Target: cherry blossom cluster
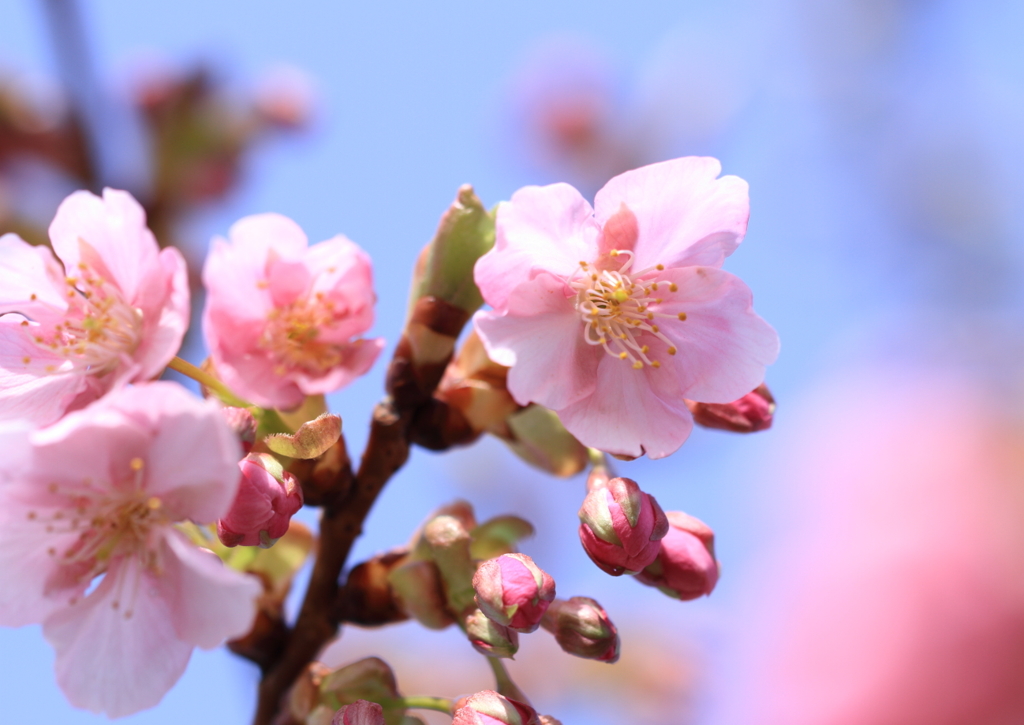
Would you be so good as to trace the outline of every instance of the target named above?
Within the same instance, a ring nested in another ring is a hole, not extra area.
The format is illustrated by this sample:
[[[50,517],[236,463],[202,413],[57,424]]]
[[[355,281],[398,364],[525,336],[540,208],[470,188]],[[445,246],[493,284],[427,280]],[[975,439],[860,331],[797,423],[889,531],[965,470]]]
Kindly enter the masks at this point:
[[[568,184],[524,188],[489,213],[465,186],[414,268],[410,311],[387,372],[387,396],[374,413],[362,466],[353,472],[338,417],[329,414],[324,398],[368,371],[385,347],[383,339],[362,337],[374,323],[374,296],[370,257],[342,235],[311,246],[298,224],[275,213],[246,217],[213,242],[201,276],[206,290],[202,321],[209,358],[197,366],[178,357],[191,315],[186,260],[173,248],[160,249],[140,206],[126,191],[75,192],[62,203],[50,228],[51,249],[0,236],[0,448],[9,452],[0,476],[0,625],[39,623],[56,652],[57,680],[72,704],[116,717],[155,705],[181,675],[194,647],[229,646],[265,672],[256,722],[368,725],[420,722],[405,712],[420,707],[448,712],[460,725],[550,725],[559,721],[536,711],[500,663],[517,652],[520,636],[544,629],[571,655],[614,664],[622,645],[608,613],[590,596],[556,597],[555,579],[517,546],[534,528],[513,514],[478,523],[469,504],[461,501],[434,512],[405,545],[356,565],[341,579],[348,550],[376,496],[415,444],[441,451],[494,434],[526,461],[551,474],[568,477],[590,468],[579,512],[581,545],[597,567],[687,601],[711,593],[719,577],[712,530],[695,517],[663,508],[632,479],[614,475],[610,458],[663,458],[678,450],[697,424],[745,433],[770,427],[775,403],[763,380],[779,349],[776,333],[753,311],[751,291],[721,266],[746,234],[748,186],[708,158],[682,158],[631,171],[609,181],[591,205]],[[437,629],[456,625],[495,671],[496,688],[458,699],[401,695],[388,664],[374,657],[331,670],[315,660],[320,649],[345,621],[374,627],[406,619]],[[282,605],[297,570],[311,556],[313,572],[301,614],[287,623]],[[319,555],[311,532],[291,518],[304,505],[322,507]],[[204,399],[158,377],[169,367],[201,383]],[[460,330],[472,319],[473,330],[459,346]]]

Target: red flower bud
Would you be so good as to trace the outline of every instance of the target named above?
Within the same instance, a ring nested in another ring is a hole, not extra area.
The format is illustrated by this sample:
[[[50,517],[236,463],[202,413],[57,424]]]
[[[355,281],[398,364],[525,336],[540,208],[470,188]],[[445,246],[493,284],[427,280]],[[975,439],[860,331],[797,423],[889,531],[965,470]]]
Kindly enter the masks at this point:
[[[463,619],[465,630],[472,646],[479,652],[490,657],[505,658],[512,658],[518,650],[519,641],[517,632],[490,619],[479,609],[472,609]]]
[[[250,454],[239,463],[241,478],[238,491],[229,513],[217,523],[218,536],[223,544],[230,547],[239,545],[268,547],[287,532],[291,516],[302,507],[303,501],[301,490],[296,479],[291,473],[284,471],[279,462],[270,454]]]
[[[516,553],[502,555],[482,563],[474,575],[473,584],[477,604],[488,618],[511,629],[525,633],[535,631],[539,626],[541,618],[555,595],[555,583],[552,577],[538,567],[528,555]]]
[[[386,725],[382,705],[364,700],[358,700],[351,704],[343,707],[335,713],[331,721],[331,725]]]
[[[619,659],[620,643],[617,630],[605,611],[595,600],[585,597],[573,597],[566,601],[555,600],[544,615],[541,624],[544,629],[554,634],[557,642],[565,652],[583,658],[613,663]]]
[[[627,478],[614,478],[601,487],[596,487],[588,493],[579,512],[581,523],[579,533],[584,549],[597,566],[613,576],[639,572],[654,561],[658,554],[660,540],[667,533],[668,523],[664,513],[654,498],[640,490],[635,481]]]
[[[527,704],[507,698],[493,691],[485,690],[474,694],[460,702],[454,714],[452,725],[539,725],[539,719],[535,710]]]
[[[708,526],[699,520],[682,512],[668,512],[667,517],[670,524],[669,533],[660,541],[661,548],[656,561],[636,575],[636,579],[645,584],[657,587],[667,595],[684,600],[691,600],[710,593],[718,581],[719,567],[714,555],[714,534]]]
[[[685,401],[691,412],[696,423],[704,427],[742,433],[757,432],[771,427],[776,406],[775,401],[766,385],[762,384],[753,391],[733,402],[725,404],[699,403],[689,400]]]

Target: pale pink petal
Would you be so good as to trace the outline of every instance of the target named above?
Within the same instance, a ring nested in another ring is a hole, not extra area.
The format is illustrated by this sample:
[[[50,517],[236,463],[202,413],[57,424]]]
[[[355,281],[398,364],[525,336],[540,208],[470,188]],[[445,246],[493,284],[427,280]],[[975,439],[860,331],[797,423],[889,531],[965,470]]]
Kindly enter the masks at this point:
[[[36,345],[32,338],[32,326],[23,327],[15,320],[0,319],[0,420],[26,419],[38,425],[47,425],[59,419],[71,403],[87,386],[83,377],[73,374],[52,373],[48,368],[58,371],[62,368],[70,367],[64,358]]]
[[[677,376],[684,397],[701,402],[729,403],[748,393],[765,379],[765,368],[776,359],[779,349],[779,339],[773,328],[752,310],[752,293],[742,280],[723,270],[707,267],[692,267],[664,271],[659,278],[678,284],[678,292],[662,292],[664,302],[654,309],[671,317],[658,320],[664,334],[675,342],[678,353],[672,357],[662,353],[663,347],[658,341],[651,341],[653,355]],[[680,312],[687,314],[684,322],[673,318]]]
[[[186,262],[181,252],[173,248],[168,248],[161,251],[154,266],[146,276],[143,288],[134,304],[143,311],[143,335],[139,346],[133,354],[139,365],[136,379],[147,380],[158,376],[179,350],[189,324],[190,306],[190,295]]]
[[[596,194],[595,205],[597,219],[602,225],[625,204],[636,215],[639,231],[634,269],[643,269],[660,263],[668,267],[699,265],[720,267],[726,257],[732,253],[745,235],[749,213],[748,184],[734,175],[717,178],[722,166],[715,158],[687,157],[654,164],[626,172],[612,179]]]
[[[163,531],[161,577],[154,578],[155,590],[166,603],[177,638],[189,644],[208,649],[218,646],[226,639],[240,637],[248,632],[256,614],[256,600],[264,591],[258,579],[229,568],[212,552],[198,548],[172,530]]]
[[[585,445],[612,453],[636,457],[645,453],[651,458],[662,458],[677,450],[688,437],[693,426],[692,417],[668,370],[646,366],[640,370],[633,369],[628,362],[605,355],[598,367],[595,391],[590,396],[556,412],[568,431]]]
[[[59,321],[67,307],[63,294],[66,287],[63,271],[48,247],[29,245],[14,234],[0,235],[0,314],[18,312],[36,322],[47,323]]]
[[[66,605],[66,600],[58,596],[47,596],[46,583],[57,567],[49,549],[68,545],[76,538],[76,534],[55,535],[46,531],[46,524],[40,521],[53,511],[36,505],[35,486],[25,483],[32,457],[29,440],[30,430],[26,424],[8,424],[0,428],[0,450],[4,451],[3,467],[0,471],[0,625],[17,627],[42,621],[53,609]]]
[[[150,267],[159,252],[157,242],[146,225],[145,211],[128,192],[104,188],[102,199],[86,191],[74,192],[62,202],[48,231],[54,249],[70,274],[74,274],[81,257],[80,239],[96,250],[126,300],[134,300],[139,290],[142,272]]]
[[[265,408],[291,409],[301,404],[305,397],[299,386],[290,376],[286,377],[277,372],[277,362],[261,351],[239,352],[223,346],[215,348],[211,346],[211,354],[220,379],[233,391],[248,401]]]
[[[56,675],[58,684],[73,706],[106,714],[110,717],[121,717],[156,705],[182,675],[190,657],[192,645],[181,641],[175,632],[170,604],[155,585],[154,577],[141,569],[135,558],[115,562],[95,590],[82,600],[50,615],[44,623],[43,634],[56,651]]]
[[[230,320],[240,321],[258,320],[261,327],[273,305],[269,291],[265,273],[266,258],[255,258],[243,249],[230,246],[224,240],[214,239],[203,270],[203,282],[208,294],[204,316],[204,331],[208,338],[218,334],[231,335]],[[225,320],[223,325],[212,325],[211,314]]]
[[[232,225],[229,231],[229,237],[234,248],[240,250],[249,258],[264,263],[269,258],[271,248],[278,256],[288,259],[298,259],[304,254],[308,246],[308,238],[299,225],[287,217],[273,212],[246,216]]]
[[[593,211],[588,202],[570,185],[562,183],[541,187],[526,187],[516,192],[510,201],[501,204],[497,213],[495,247],[476,262],[474,277],[486,302],[499,312],[504,311],[515,288],[531,279],[542,270],[565,279],[578,269],[581,261],[592,261],[596,255],[599,229],[593,217]]]
[[[158,382],[133,387],[131,394],[113,393],[108,397],[111,406],[124,413],[152,436],[148,453],[143,457],[146,491],[159,498],[173,517],[190,519],[198,523],[213,522],[228,511],[234,498],[238,484],[238,462],[242,456],[240,445],[214,403],[193,397],[181,386],[166,382]]]
[[[474,325],[491,359],[510,368],[507,382],[508,390],[519,404],[535,402],[553,409],[563,408],[591,394],[595,389],[597,361],[605,354],[601,347],[588,345],[584,338],[584,327],[571,299],[566,297],[564,282],[547,273],[541,273],[535,278],[520,285],[509,299],[507,313],[479,312],[474,316]]]
[[[283,307],[293,303],[307,291],[311,282],[311,276],[304,262],[278,258],[272,254],[266,265],[266,277],[272,302],[275,307]]]
[[[145,459],[152,440],[152,431],[125,416],[117,407],[118,400],[132,395],[136,388],[126,388],[115,391],[87,408],[69,413],[52,426],[36,431],[32,437],[32,444],[36,450],[33,474],[41,487],[44,482],[57,482],[63,492],[69,493],[76,489],[112,488],[112,482],[131,478],[131,461],[136,458]]]
[[[368,371],[377,359],[385,344],[383,337],[374,339],[363,339],[338,346],[343,356],[342,365],[331,369],[326,375],[313,377],[297,371],[292,376],[299,388],[306,395],[326,394],[344,387]]]
[[[343,236],[339,235],[331,239],[317,244],[310,248],[306,256],[306,263],[314,276],[313,293],[322,293],[337,309],[345,311],[347,316],[321,332],[321,339],[333,342],[342,342],[364,333],[372,326],[374,319],[374,305],[377,300],[373,290],[372,265],[369,256],[354,243]]]

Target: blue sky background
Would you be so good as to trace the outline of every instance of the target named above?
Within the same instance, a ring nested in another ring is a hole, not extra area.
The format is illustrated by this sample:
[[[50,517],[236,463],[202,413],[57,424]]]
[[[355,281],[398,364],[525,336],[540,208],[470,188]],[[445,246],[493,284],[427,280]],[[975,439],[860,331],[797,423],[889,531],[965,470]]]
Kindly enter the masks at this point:
[[[1020,320],[1024,65],[1020,47],[1024,8],[1019,2],[963,0],[793,0],[698,2],[334,3],[241,1],[137,3],[92,0],[83,9],[98,72],[115,94],[140,58],[162,57],[169,66],[211,62],[228,86],[245,94],[270,67],[286,62],[308,72],[317,90],[315,121],[306,135],[270,140],[252,156],[237,194],[188,221],[186,234],[201,244],[245,214],[274,211],[293,217],[315,242],[344,232],[374,257],[379,318],[373,332],[395,343],[404,312],[410,265],[460,184],[470,182],[488,206],[524,185],[577,178],[529,161],[515,93],[527,68],[554,48],[600,60],[623,134],[636,133],[654,118],[664,132],[642,147],[647,160],[708,153],[751,184],[752,216],[747,240],[726,266],[754,289],[756,308],[781,333],[783,352],[767,379],[781,405],[774,431],[749,438],[698,430],[680,452],[665,461],[639,461],[621,466],[668,509],[685,509],[714,527],[725,575],[711,599],[680,604],[632,582],[607,578],[587,561],[574,536],[583,481],[553,481],[525,467],[493,441],[442,456],[418,450],[378,503],[352,561],[401,543],[432,507],[459,495],[471,499],[483,516],[517,511],[538,524],[539,536],[525,546],[557,580],[560,595],[585,594],[598,598],[621,626],[624,644],[652,657],[652,640],[671,650],[654,695],[677,704],[653,709],[647,723],[727,725],[717,699],[730,696],[730,632],[749,601],[746,574],[786,516],[787,504],[778,484],[779,451],[800,427],[794,412],[813,405],[813,392],[859,363],[880,360],[913,368],[953,364],[1000,384],[1011,376]],[[251,715],[255,673],[227,652],[196,653],[184,678],[157,709],[125,719],[128,723],[246,722]],[[52,681],[52,654],[36,627],[0,631],[0,696],[4,722],[89,724],[105,719],[70,709]],[[55,68],[42,14],[29,0],[0,0],[0,72],[53,78]],[[411,670],[484,669],[453,632],[424,634],[406,626],[381,636],[380,651]],[[570,723],[622,723],[625,704],[599,687],[544,690],[536,705]],[[369,411],[382,390],[383,364],[330,401],[342,415],[353,456],[362,448]],[[355,631],[344,636],[358,653],[374,651],[374,639]],[[461,689],[430,694],[454,695],[487,685],[484,674]],[[541,633],[524,638],[522,662],[532,646]],[[582,677],[608,678],[596,670],[580,670]],[[412,656],[394,653],[410,641]]]

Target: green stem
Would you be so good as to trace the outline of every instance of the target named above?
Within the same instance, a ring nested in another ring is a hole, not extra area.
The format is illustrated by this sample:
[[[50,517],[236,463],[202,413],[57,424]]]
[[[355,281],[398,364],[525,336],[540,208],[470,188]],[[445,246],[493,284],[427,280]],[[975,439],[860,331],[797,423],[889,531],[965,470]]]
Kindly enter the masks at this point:
[[[486,657],[491,668],[495,676],[497,688],[497,692],[505,697],[529,704],[529,700],[512,679],[500,658]]]
[[[219,380],[212,375],[179,357],[175,357],[168,363],[167,367],[195,380],[215,393],[225,403],[235,407],[246,408],[255,412],[258,408],[252,404],[238,397]]]
[[[411,697],[391,698],[384,698],[379,700],[379,704],[386,709],[397,708],[410,708],[431,710],[451,714],[453,702],[451,699],[438,697],[426,696],[409,696]]]

